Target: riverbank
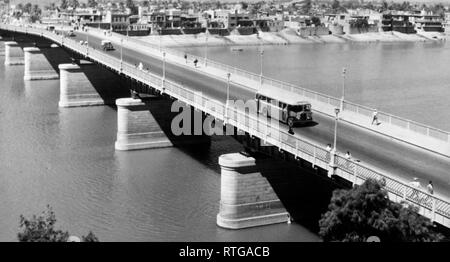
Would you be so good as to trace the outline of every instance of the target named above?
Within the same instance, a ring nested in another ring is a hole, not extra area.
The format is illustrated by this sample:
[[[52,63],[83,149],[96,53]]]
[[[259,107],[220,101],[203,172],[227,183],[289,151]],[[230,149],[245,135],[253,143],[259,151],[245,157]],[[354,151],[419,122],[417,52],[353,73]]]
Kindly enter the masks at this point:
[[[299,44],[322,43],[335,43],[358,42],[413,42],[436,41],[442,41],[446,40],[446,35],[436,32],[420,32],[416,34],[405,34],[398,32],[382,32],[347,35],[330,35],[303,37],[297,35],[295,31],[291,29],[285,29],[279,32],[264,32],[259,34],[247,35],[231,35],[227,36],[209,35],[206,39],[206,34],[204,33],[193,35],[153,35],[142,37],[136,37],[146,42],[161,44],[162,46],[173,47],[188,47],[203,46],[207,43],[210,46],[225,46],[264,45],[282,45]]]

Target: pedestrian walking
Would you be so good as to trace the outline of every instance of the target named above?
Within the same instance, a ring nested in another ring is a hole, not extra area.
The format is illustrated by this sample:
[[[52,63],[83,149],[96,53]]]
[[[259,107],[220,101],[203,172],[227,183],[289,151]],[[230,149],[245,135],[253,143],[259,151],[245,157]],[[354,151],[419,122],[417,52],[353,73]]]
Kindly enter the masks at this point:
[[[184,55],[185,63],[187,64],[188,63],[187,54]]]
[[[372,121],[371,125],[372,124],[373,125],[375,121],[376,125],[379,125],[378,117],[378,113],[376,108],[372,115],[373,116]]]
[[[351,153],[348,151],[347,150],[345,157],[347,160],[351,160]]]
[[[142,62],[140,62],[138,68],[139,70],[143,70],[143,66]]]
[[[427,191],[429,194],[433,194],[434,193],[432,181],[429,181],[429,184],[427,186]]]
[[[197,67],[198,60],[196,59],[195,58],[194,63],[195,67]]]
[[[292,135],[294,135],[295,134],[293,130],[292,126],[289,126],[288,133]]]

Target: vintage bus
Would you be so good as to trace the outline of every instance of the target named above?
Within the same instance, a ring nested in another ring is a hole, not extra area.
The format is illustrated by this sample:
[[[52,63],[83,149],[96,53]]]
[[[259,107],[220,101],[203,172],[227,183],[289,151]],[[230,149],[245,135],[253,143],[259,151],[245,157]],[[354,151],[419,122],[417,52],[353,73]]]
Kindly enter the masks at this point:
[[[308,102],[303,100],[303,97],[295,93],[274,87],[262,87],[256,94],[257,111],[258,113],[278,120],[285,123],[291,127],[297,124],[306,124],[313,121],[311,108],[311,104]]]

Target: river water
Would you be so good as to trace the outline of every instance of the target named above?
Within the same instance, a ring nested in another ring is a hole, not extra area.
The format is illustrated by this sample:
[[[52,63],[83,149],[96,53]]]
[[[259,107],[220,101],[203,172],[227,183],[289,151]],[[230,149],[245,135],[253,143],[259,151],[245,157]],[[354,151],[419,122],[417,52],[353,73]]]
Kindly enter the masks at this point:
[[[263,61],[263,75],[336,97],[341,97],[343,87],[342,68],[346,66],[345,91],[345,100],[364,105],[386,112],[445,130],[450,130],[450,64],[450,43],[445,41],[437,42],[383,43],[312,44],[308,44],[284,46],[264,46]],[[260,74],[261,58],[258,46],[243,46],[241,52],[231,51],[229,47],[208,47],[208,58],[220,62],[238,67],[254,73]],[[187,53],[204,56],[206,51],[204,47],[184,48]]]
[[[229,137],[214,137],[210,152],[196,152],[194,148],[181,150],[173,148],[126,152],[116,152],[114,148],[117,126],[116,109],[109,107],[97,107],[64,109],[58,108],[59,92],[59,80],[23,82],[23,66],[4,67],[4,57],[0,58],[0,241],[16,241],[20,215],[30,216],[42,212],[48,204],[52,206],[57,218],[57,227],[79,236],[87,234],[90,229],[103,241],[320,241],[318,235],[297,224],[283,224],[236,231],[223,229],[216,226],[216,216],[219,210],[220,190],[220,171],[217,160],[221,154],[242,151],[242,146]]]
[[[115,152],[114,147],[116,132],[116,109],[109,107],[97,107],[64,109],[58,108],[59,92],[59,81],[43,81],[23,82],[23,66],[5,67],[0,56],[0,241],[16,241],[20,213],[29,216],[41,212],[49,203],[56,213],[58,227],[80,236],[91,230],[103,241],[320,241],[317,234],[296,223],[268,226],[236,231],[221,229],[215,223],[220,201],[220,171],[216,160],[221,154],[241,151],[242,147],[230,137],[214,137],[209,152],[197,152],[193,149],[162,149],[127,152]],[[396,43],[392,44],[344,44],[273,46],[264,46],[263,71],[266,75],[335,96],[341,93],[341,67],[347,67],[346,96],[348,100],[370,106],[450,131],[449,75],[450,46],[446,43]],[[244,47],[244,52],[232,52],[228,47],[209,47],[208,57],[258,73],[260,64],[258,47]],[[187,52],[203,55],[204,48],[187,48]]]

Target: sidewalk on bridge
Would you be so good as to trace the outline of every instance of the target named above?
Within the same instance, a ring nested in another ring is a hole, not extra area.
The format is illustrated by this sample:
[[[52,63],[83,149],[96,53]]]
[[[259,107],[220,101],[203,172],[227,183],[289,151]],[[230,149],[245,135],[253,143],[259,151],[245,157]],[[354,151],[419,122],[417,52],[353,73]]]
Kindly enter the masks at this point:
[[[359,114],[350,111],[344,110],[340,114],[339,119],[373,132],[401,141],[405,142],[413,146],[417,146],[424,149],[449,157],[450,155],[450,144],[403,128],[386,122],[382,122],[378,125],[371,125],[372,117]],[[166,52],[166,62],[176,64],[197,72],[201,72],[215,78],[227,81],[227,70],[209,66],[199,62],[197,66],[193,65],[194,56],[189,56],[186,61],[182,55],[173,54],[170,50],[170,53]],[[162,58],[161,52],[154,46],[149,48],[149,44],[139,40],[124,36],[123,44],[131,48],[145,50],[144,52],[152,56]],[[249,79],[248,77],[239,75],[231,71],[230,81],[243,87],[256,92],[261,85],[259,78],[255,79]],[[307,97],[303,98],[311,102],[313,110],[322,113],[331,117],[335,117],[334,106],[318,101],[312,101]],[[114,34],[107,37],[116,44],[121,44],[120,36]],[[103,31],[90,28],[88,33],[96,32],[103,34]],[[160,51],[164,52],[164,48]],[[224,89],[227,87],[224,84]]]

